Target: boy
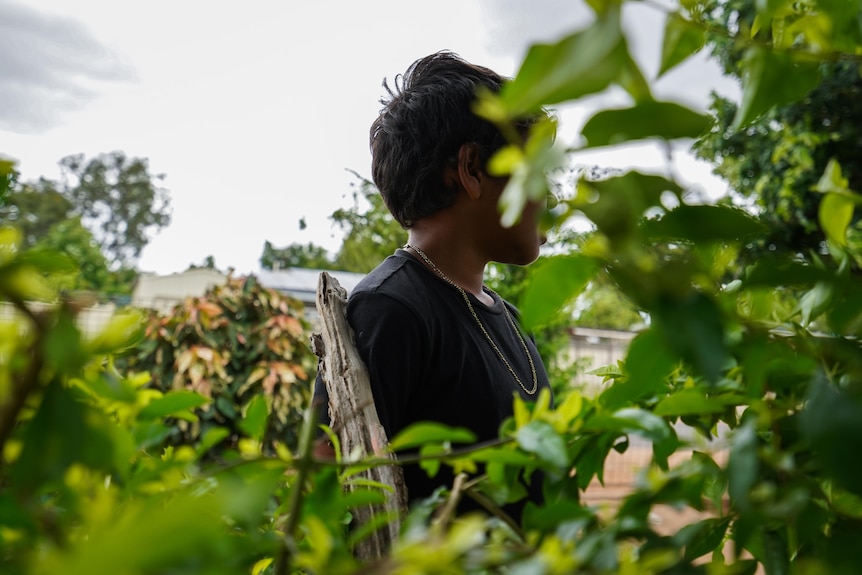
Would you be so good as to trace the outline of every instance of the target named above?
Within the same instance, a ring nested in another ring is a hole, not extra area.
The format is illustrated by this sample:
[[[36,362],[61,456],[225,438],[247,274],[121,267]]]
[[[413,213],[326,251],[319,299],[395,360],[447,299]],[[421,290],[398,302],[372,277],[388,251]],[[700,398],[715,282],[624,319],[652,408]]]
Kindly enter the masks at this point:
[[[543,363],[532,341],[519,331],[515,310],[482,283],[486,264],[493,261],[524,266],[537,259],[543,239],[537,227],[541,206],[529,201],[518,223],[506,229],[500,223],[499,199],[508,179],[488,174],[486,164],[495,151],[507,143],[495,126],[471,112],[478,88],[499,92],[505,79],[491,70],[468,63],[451,52],[439,52],[413,62],[404,75],[396,77],[393,90],[384,82],[389,97],[371,128],[372,177],[390,212],[409,233],[408,243],[371,272],[352,290],[347,309],[348,322],[354,330],[357,348],[368,369],[377,412],[389,438],[416,421],[432,421],[473,430],[479,442],[498,438],[500,425],[512,412],[514,394],[533,401],[549,384]],[[417,465],[408,465],[403,468],[410,501],[427,497],[439,486],[452,484],[452,475],[445,467],[432,479]],[[325,387],[318,378],[314,396],[326,406]],[[526,119],[517,127],[524,133],[536,119]],[[539,485],[532,482],[531,499],[538,500]]]

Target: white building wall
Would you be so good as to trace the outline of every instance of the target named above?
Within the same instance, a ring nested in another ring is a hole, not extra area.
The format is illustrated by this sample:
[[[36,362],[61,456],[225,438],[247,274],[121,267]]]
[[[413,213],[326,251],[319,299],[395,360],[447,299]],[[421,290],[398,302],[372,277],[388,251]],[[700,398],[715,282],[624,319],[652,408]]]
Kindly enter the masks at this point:
[[[577,363],[583,368],[575,382],[590,392],[598,391],[603,384],[603,377],[588,373],[593,370],[610,365],[614,365],[620,360],[624,359],[631,341],[637,334],[636,332],[577,327],[571,331],[571,360]]]
[[[136,307],[154,309],[162,313],[169,313],[174,306],[191,296],[202,296],[212,286],[224,284],[227,278],[225,274],[209,268],[199,268],[162,276],[154,275],[141,275],[138,279],[132,294],[131,305]]]

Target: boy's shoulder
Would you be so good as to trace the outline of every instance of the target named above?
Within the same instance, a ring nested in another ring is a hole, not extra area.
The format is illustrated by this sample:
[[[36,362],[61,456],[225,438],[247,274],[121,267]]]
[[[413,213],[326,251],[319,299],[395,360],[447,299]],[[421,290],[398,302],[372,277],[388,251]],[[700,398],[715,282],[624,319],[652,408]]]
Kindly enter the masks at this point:
[[[422,292],[427,289],[428,283],[423,269],[411,256],[402,250],[398,250],[393,255],[389,256],[357,283],[351,293],[351,297],[361,294],[370,293],[378,293],[386,295],[409,295],[418,291]]]

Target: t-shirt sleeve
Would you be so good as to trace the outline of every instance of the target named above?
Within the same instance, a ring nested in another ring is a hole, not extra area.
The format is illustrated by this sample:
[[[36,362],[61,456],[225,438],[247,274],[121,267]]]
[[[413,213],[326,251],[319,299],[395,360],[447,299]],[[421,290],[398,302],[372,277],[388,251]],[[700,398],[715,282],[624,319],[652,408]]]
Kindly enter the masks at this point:
[[[356,295],[350,299],[347,312],[348,320],[355,333],[356,346],[368,370],[375,404],[379,418],[390,440],[413,419],[411,409],[415,402],[415,396],[424,384],[423,376],[428,373],[428,364],[430,353],[430,339],[427,326],[408,305],[385,294],[365,292]]]

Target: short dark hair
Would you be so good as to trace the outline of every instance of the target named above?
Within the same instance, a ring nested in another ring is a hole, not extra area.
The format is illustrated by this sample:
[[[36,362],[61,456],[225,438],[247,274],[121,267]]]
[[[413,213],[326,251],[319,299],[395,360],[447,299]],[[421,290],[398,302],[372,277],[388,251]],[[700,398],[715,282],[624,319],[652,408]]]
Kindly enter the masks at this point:
[[[505,138],[492,123],[475,115],[471,110],[479,88],[485,88],[497,94],[507,79],[487,68],[468,63],[455,53],[440,51],[415,61],[404,74],[394,77],[394,91],[384,79],[383,86],[389,96],[380,101],[383,107],[370,129],[370,144],[372,155],[372,178],[394,218],[405,228],[411,228],[416,221],[449,206],[454,202],[457,191],[446,186],[442,175],[445,165],[453,160],[464,143],[476,142],[483,162],[505,144]]]

